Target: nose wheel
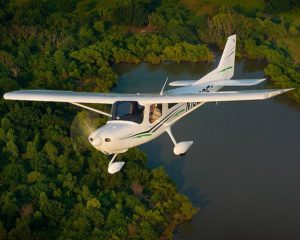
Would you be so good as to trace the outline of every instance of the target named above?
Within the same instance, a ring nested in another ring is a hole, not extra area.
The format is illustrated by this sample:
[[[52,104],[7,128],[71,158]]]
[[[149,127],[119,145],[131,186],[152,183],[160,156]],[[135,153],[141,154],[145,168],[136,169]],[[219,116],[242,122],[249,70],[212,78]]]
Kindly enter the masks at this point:
[[[117,152],[113,157],[109,163],[108,168],[108,172],[111,174],[115,174],[115,173],[120,171],[124,165],[126,163],[124,162],[114,162],[114,161],[117,156]]]

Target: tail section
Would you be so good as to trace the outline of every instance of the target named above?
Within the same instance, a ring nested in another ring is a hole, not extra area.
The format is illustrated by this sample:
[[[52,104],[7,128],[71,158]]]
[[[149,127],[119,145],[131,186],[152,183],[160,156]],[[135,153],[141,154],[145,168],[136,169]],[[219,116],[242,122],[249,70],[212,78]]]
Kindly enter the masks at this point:
[[[235,55],[236,49],[236,35],[231,35],[228,39],[226,44],[221,58],[218,67],[197,81],[192,85],[196,85],[206,83],[211,81],[220,80],[225,80],[233,78],[234,72]]]
[[[217,69],[218,70],[217,73],[220,74],[222,79],[230,79],[233,77],[234,73],[235,56],[236,46],[236,35],[233,35],[228,38],[227,42]]]

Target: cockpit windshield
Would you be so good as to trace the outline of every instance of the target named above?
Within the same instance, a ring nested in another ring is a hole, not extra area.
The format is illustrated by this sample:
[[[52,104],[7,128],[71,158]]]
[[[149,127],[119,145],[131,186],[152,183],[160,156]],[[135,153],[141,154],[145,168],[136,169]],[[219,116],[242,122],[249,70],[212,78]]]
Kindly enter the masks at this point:
[[[138,102],[134,101],[120,101],[114,103],[112,109],[112,120],[119,120],[130,121],[138,123],[142,123],[143,122],[144,112],[144,106],[140,105]]]

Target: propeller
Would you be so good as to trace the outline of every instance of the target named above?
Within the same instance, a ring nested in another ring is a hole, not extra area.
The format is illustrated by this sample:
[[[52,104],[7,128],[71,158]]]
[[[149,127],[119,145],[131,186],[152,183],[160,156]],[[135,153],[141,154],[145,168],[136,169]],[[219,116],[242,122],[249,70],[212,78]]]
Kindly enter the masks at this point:
[[[82,112],[78,112],[71,125],[71,137],[73,148],[75,151],[81,153],[87,150],[91,147],[88,138],[89,135],[96,130],[100,123],[98,115],[92,112],[84,111],[80,111]]]
[[[86,151],[92,147],[92,146],[89,141],[88,138],[99,126],[104,124],[105,119],[103,118],[99,118],[99,114],[93,112],[82,110],[84,111],[79,112],[74,119],[71,125],[71,137],[73,148],[76,152],[81,153],[85,152]],[[124,165],[126,163],[124,162],[114,162],[118,154],[114,154],[108,165],[108,171],[110,174],[114,174],[120,171]]]

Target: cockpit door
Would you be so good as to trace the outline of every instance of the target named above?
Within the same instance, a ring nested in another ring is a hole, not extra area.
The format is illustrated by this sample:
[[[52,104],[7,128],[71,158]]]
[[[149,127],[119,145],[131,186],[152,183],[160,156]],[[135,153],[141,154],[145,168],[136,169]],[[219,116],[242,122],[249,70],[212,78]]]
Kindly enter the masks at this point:
[[[138,102],[134,101],[117,101],[119,102],[115,102],[112,107],[112,120],[118,120],[129,121],[139,123],[139,124],[143,122],[144,116],[144,106],[140,105]]]

